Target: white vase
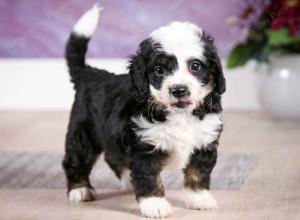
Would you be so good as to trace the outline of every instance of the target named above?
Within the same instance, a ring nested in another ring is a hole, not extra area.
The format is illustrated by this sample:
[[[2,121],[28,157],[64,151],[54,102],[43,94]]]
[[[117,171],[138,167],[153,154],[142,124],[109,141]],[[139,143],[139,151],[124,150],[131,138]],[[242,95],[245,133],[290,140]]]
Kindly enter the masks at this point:
[[[281,56],[275,56],[271,57],[270,62],[267,69],[260,76],[259,96],[262,107],[274,117],[274,118],[288,120],[300,120],[300,55],[283,55]]]

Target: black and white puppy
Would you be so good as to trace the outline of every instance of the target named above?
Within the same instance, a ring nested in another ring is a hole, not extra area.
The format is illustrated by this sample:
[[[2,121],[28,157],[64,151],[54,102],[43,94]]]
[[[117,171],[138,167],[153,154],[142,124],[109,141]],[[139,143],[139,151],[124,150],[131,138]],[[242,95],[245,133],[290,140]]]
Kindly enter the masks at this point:
[[[63,167],[66,175],[69,199],[74,202],[87,201],[95,198],[95,193],[89,179],[89,174],[98,156],[103,152],[106,161],[110,167],[121,180],[122,187],[128,190],[132,186],[142,214],[148,217],[165,217],[172,214],[172,207],[166,199],[163,184],[160,177],[160,172],[164,169],[180,169],[184,174],[184,192],[186,207],[193,209],[213,209],[217,207],[216,201],[208,191],[210,183],[210,174],[216,162],[218,141],[222,130],[221,111],[221,95],[225,90],[225,83],[219,58],[213,43],[213,39],[194,24],[187,22],[173,22],[152,32],[149,37],[140,44],[136,54],[132,56],[129,66],[129,74],[118,75],[88,66],[85,62],[85,58],[88,42],[96,28],[99,16],[100,8],[96,6],[81,17],[75,26],[66,46],[66,57],[70,73],[76,92],[68,129]]]

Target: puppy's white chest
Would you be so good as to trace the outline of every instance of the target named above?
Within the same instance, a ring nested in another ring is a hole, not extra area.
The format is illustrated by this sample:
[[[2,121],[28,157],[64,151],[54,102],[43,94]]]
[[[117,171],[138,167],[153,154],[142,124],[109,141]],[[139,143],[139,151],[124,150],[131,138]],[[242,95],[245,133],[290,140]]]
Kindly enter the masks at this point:
[[[154,145],[156,149],[160,149],[169,152],[170,156],[167,166],[169,168],[184,168],[188,162],[190,156],[193,152],[195,148],[198,149],[205,147],[218,138],[222,122],[218,114],[208,114],[201,120],[189,113],[182,112],[184,113],[173,113],[169,114],[165,122],[158,122],[152,123],[141,116],[131,119],[137,124],[140,129],[136,131],[138,136],[146,143]]]

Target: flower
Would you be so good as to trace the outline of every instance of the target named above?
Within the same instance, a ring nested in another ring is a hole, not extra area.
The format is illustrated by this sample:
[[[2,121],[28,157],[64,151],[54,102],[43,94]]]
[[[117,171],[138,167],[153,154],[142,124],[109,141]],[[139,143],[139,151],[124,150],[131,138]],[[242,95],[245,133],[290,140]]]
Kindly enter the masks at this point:
[[[248,28],[254,25],[258,20],[265,8],[269,3],[269,0],[246,0],[240,2],[242,10],[240,14],[239,13],[240,24],[243,26],[247,26]]]
[[[243,28],[242,32],[246,32],[246,36],[244,40],[236,44],[230,53],[227,63],[228,68],[232,68],[243,65],[251,59],[255,59],[260,62],[267,62],[272,54],[296,53],[300,53],[300,0],[271,0],[270,2],[265,0],[247,0],[244,4],[243,9],[236,20],[239,26]]]
[[[255,25],[262,14],[265,8],[270,2],[270,0],[245,0],[243,1],[239,1],[238,4],[238,15],[229,17],[227,20],[227,23],[232,24],[237,24],[238,26],[241,30],[245,38],[246,37],[247,37],[248,30],[254,25]]]
[[[290,31],[290,34],[293,36],[299,35],[300,21],[300,7],[299,0],[280,0],[271,4],[267,10],[268,15],[269,15],[271,20],[272,20],[271,24],[271,28],[276,30],[284,27],[288,27]]]

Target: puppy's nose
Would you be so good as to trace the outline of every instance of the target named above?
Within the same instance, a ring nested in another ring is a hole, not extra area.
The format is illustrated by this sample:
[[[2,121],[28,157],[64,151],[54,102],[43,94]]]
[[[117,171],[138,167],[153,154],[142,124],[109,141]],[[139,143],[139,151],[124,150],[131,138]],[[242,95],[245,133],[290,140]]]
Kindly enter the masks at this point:
[[[180,98],[190,95],[190,91],[189,93],[188,88],[186,85],[177,84],[179,85],[175,85],[169,88],[169,93],[175,97],[178,98]]]

